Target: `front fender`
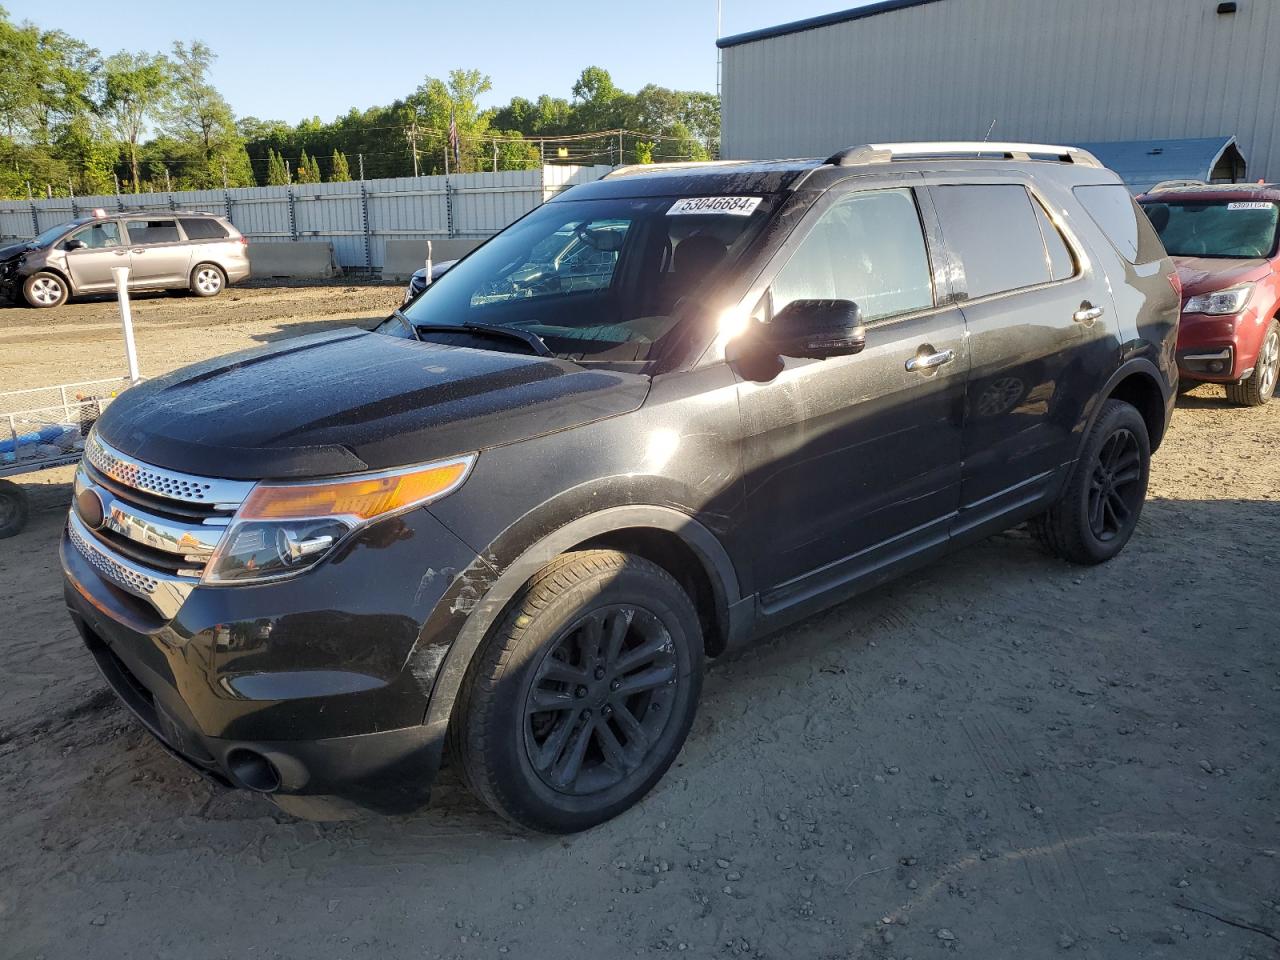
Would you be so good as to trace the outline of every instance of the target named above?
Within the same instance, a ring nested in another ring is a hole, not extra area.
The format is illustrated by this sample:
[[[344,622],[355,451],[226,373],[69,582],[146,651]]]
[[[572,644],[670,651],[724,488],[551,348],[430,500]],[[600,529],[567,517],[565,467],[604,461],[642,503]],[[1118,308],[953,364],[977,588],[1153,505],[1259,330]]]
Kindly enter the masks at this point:
[[[669,507],[643,504],[629,504],[606,509],[575,519],[536,541],[510,562],[471,606],[459,631],[452,638],[443,654],[430,697],[425,722],[432,739],[442,739],[468,667],[479,646],[515,596],[534,575],[556,557],[589,540],[620,530],[643,528],[663,530],[678,535],[703,563],[723,612],[731,610],[741,601],[740,587],[735,568],[721,543],[707,528],[691,516]]]

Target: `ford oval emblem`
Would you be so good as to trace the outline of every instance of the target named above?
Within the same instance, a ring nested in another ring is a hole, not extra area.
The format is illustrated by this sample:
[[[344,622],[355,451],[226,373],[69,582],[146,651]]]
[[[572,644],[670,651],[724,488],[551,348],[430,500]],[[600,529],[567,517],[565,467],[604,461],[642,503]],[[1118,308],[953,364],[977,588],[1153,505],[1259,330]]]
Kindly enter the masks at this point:
[[[86,488],[75,497],[75,506],[78,516],[85,525],[94,530],[98,530],[103,527],[105,520],[105,506],[101,497],[94,488]]]

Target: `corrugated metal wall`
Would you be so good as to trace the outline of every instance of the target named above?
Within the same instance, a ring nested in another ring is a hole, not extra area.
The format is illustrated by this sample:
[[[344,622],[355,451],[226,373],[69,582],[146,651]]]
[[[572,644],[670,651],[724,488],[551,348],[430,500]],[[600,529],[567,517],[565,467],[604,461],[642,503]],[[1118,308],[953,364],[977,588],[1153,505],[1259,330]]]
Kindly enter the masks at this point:
[[[945,0],[728,48],[723,51],[722,155],[727,158],[825,156],[845,145],[888,140],[983,139],[994,121],[991,139],[1062,142],[1236,135],[1249,165],[1249,176],[1280,180],[1280,1],[1240,0],[1236,14],[1218,15],[1217,0]]]
[[[387,239],[481,238],[490,236],[568,186],[597,179],[612,168],[605,166],[556,166],[533,170],[330,183],[149,194],[46,199],[34,201],[0,201],[0,238],[24,239],[98,207],[108,210],[198,210],[226,216],[253,242],[290,242],[294,240],[330,240],[341,266],[381,268]]]

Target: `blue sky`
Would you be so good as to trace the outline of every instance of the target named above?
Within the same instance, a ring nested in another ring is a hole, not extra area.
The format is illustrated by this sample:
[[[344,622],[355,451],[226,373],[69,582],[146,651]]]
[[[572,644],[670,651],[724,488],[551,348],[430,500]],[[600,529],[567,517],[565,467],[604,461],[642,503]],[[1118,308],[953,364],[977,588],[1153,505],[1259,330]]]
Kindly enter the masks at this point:
[[[443,76],[453,67],[476,67],[490,75],[494,85],[488,104],[504,103],[514,95],[550,94],[568,97],[573,80],[584,66],[595,64],[609,69],[619,87],[633,91],[649,81],[674,88],[715,90],[716,0],[649,0],[644,3],[486,0],[471,2],[333,2],[326,0],[192,3],[187,0],[57,0],[0,0],[13,18],[67,31],[108,54],[122,48],[167,51],[173,40],[203,39],[219,56],[214,79],[238,115],[290,121],[316,115],[327,121],[351,108],[388,103],[416,87],[425,75]],[[726,35],[856,6],[865,0],[724,0],[724,31]]]

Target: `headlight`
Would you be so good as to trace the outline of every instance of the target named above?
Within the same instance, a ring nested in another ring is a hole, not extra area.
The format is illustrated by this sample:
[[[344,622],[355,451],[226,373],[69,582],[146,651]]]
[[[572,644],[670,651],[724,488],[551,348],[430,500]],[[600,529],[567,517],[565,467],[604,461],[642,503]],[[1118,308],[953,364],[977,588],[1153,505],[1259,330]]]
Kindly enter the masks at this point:
[[[1226,290],[1193,296],[1186,303],[1182,312],[1212,315],[1225,315],[1239,313],[1247,303],[1254,287],[1250,284]]]
[[[232,584],[273,580],[293,576],[315,565],[352,532],[368,524],[440,499],[461,486],[475,461],[475,454],[408,468],[315,481],[258,484],[242,504],[204,572],[204,584]]]

